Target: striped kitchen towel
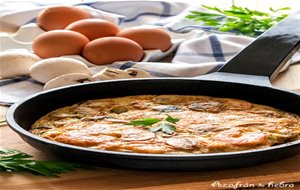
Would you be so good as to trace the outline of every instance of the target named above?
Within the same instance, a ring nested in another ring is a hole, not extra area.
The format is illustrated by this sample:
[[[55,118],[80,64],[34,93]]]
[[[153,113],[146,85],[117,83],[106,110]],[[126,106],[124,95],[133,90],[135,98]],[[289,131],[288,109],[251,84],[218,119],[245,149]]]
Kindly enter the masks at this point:
[[[179,39],[183,39],[183,41],[176,50],[172,54],[165,58],[156,62],[118,62],[107,66],[124,70],[131,67],[138,68],[148,71],[155,77],[193,77],[216,71],[226,62],[229,60],[248,44],[253,41],[253,38],[228,34],[222,34],[211,27],[202,26],[198,23],[186,19],[185,16],[190,10],[198,10],[203,8],[193,7],[185,3],[177,2],[151,1],[95,1],[91,2],[78,3],[74,6],[80,6],[90,11],[94,17],[103,18],[107,19],[116,23],[121,27],[146,26],[155,26],[163,28],[169,31],[172,37]],[[43,85],[28,77],[17,77],[19,78],[0,80],[0,104],[5,105],[9,105],[29,95],[39,92],[43,90]],[[0,16],[1,21],[17,27],[30,23],[35,22],[37,13],[46,6],[57,4],[57,2],[53,1],[47,3],[40,3],[40,1],[19,1],[23,5],[19,11],[20,6],[14,8],[10,6],[12,4],[4,4],[0,9]],[[296,62],[300,60],[300,56],[294,56],[291,63]],[[104,67],[94,67],[90,70],[99,71]]]

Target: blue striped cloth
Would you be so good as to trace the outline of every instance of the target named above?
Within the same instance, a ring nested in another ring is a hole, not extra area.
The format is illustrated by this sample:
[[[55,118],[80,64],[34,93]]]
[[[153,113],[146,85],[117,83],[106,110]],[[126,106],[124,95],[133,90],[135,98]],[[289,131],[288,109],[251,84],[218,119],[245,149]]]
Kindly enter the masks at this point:
[[[142,69],[147,71],[156,77],[193,77],[217,71],[223,64],[229,60],[254,39],[252,38],[230,34],[222,34],[213,27],[201,26],[201,24],[194,22],[185,18],[185,15],[192,10],[201,10],[201,8],[189,6],[188,4],[175,2],[151,1],[96,1],[91,2],[79,3],[75,6],[87,7],[92,11],[101,11],[100,14],[104,13],[105,17],[113,21],[122,27],[145,26],[149,25],[161,27],[171,32],[173,38],[184,39],[184,42],[180,44],[176,52],[173,52],[172,56],[163,59],[158,62],[122,62],[114,63],[108,66],[115,68],[124,69],[133,67]],[[27,96],[43,90],[43,85],[28,77],[19,77],[14,79],[0,80],[0,91],[1,93],[0,104],[5,105],[9,105]],[[54,1],[47,4],[36,1],[18,1],[23,5],[18,7],[2,6],[0,9],[1,20],[17,27],[30,23],[35,22],[37,13],[46,6],[59,3]],[[300,56],[298,55],[292,59],[291,63],[296,62],[300,60]],[[103,67],[95,68],[91,70],[100,71]]]

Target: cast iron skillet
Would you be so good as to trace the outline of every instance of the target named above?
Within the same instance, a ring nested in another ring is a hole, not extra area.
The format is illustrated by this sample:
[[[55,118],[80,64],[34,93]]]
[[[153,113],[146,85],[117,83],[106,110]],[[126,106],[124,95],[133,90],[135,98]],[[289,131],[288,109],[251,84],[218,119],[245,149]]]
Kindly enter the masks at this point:
[[[121,80],[85,84],[66,87],[36,94],[14,105],[8,110],[7,119],[8,125],[28,143],[39,150],[55,154],[61,157],[89,163],[138,169],[161,170],[204,170],[240,167],[278,160],[296,154],[300,152],[300,140],[271,147],[253,150],[223,153],[166,155],[131,153],[97,150],[59,143],[41,138],[28,132],[31,124],[45,114],[55,109],[70,105],[84,100],[117,97],[132,95],[168,94],[191,95],[205,95],[221,97],[237,98],[274,107],[300,115],[300,98],[298,94],[274,88],[270,84],[270,79],[274,78],[280,69],[299,47],[300,37],[300,12],[298,12],[283,21],[265,33],[225,65],[219,72],[196,78],[165,78],[155,79]]]

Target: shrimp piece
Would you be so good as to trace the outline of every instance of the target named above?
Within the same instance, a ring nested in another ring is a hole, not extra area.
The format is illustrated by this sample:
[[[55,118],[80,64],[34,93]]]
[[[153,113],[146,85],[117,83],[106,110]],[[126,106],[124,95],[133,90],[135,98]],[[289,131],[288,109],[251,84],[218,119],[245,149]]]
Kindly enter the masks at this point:
[[[196,138],[187,136],[183,136],[179,137],[175,137],[169,138],[170,139],[166,140],[166,144],[167,144],[176,148],[181,149],[186,149],[184,150],[193,149],[198,143],[198,142]]]
[[[93,136],[89,135],[83,135],[83,132],[79,130],[73,130],[64,133],[54,138],[54,140],[60,142],[68,144],[86,147],[94,146],[105,142],[114,140],[117,137],[115,137],[104,135]]]
[[[252,132],[244,131],[240,129],[234,128],[228,130],[222,131],[214,136],[213,139],[219,141],[236,146],[247,147],[255,146],[260,145],[267,145],[268,143],[268,139],[266,134],[259,131]]]
[[[134,144],[132,145],[122,145],[122,148],[124,148],[130,151],[141,153],[159,154],[162,154],[170,151],[170,148],[162,144]]]

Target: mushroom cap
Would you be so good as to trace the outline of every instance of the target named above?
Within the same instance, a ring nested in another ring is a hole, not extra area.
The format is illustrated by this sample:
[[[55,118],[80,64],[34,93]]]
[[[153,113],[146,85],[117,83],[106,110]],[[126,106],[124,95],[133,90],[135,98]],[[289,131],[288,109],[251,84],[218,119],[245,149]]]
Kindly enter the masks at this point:
[[[116,69],[107,67],[106,68],[99,72],[93,75],[93,79],[98,80],[109,80],[118,79],[135,78],[147,78],[152,77],[149,73],[143,70],[134,68],[130,68],[125,70]]]
[[[31,66],[35,63],[41,59],[38,56],[27,51],[21,50],[8,50],[0,53],[0,78],[11,78],[21,76],[25,76],[29,75],[29,70]]]
[[[50,58],[39,61],[34,64],[30,67],[30,76],[35,80],[42,83],[46,83],[51,80],[59,76],[70,73],[80,73],[88,75],[90,75],[90,71],[88,67],[82,62],[74,59],[68,58],[63,58],[59,57],[57,58]]]
[[[79,73],[68,73],[70,74],[65,74],[57,77],[47,82],[44,87],[44,90],[48,90],[51,89],[68,85],[78,84],[88,82],[94,81],[91,76],[85,74]]]

